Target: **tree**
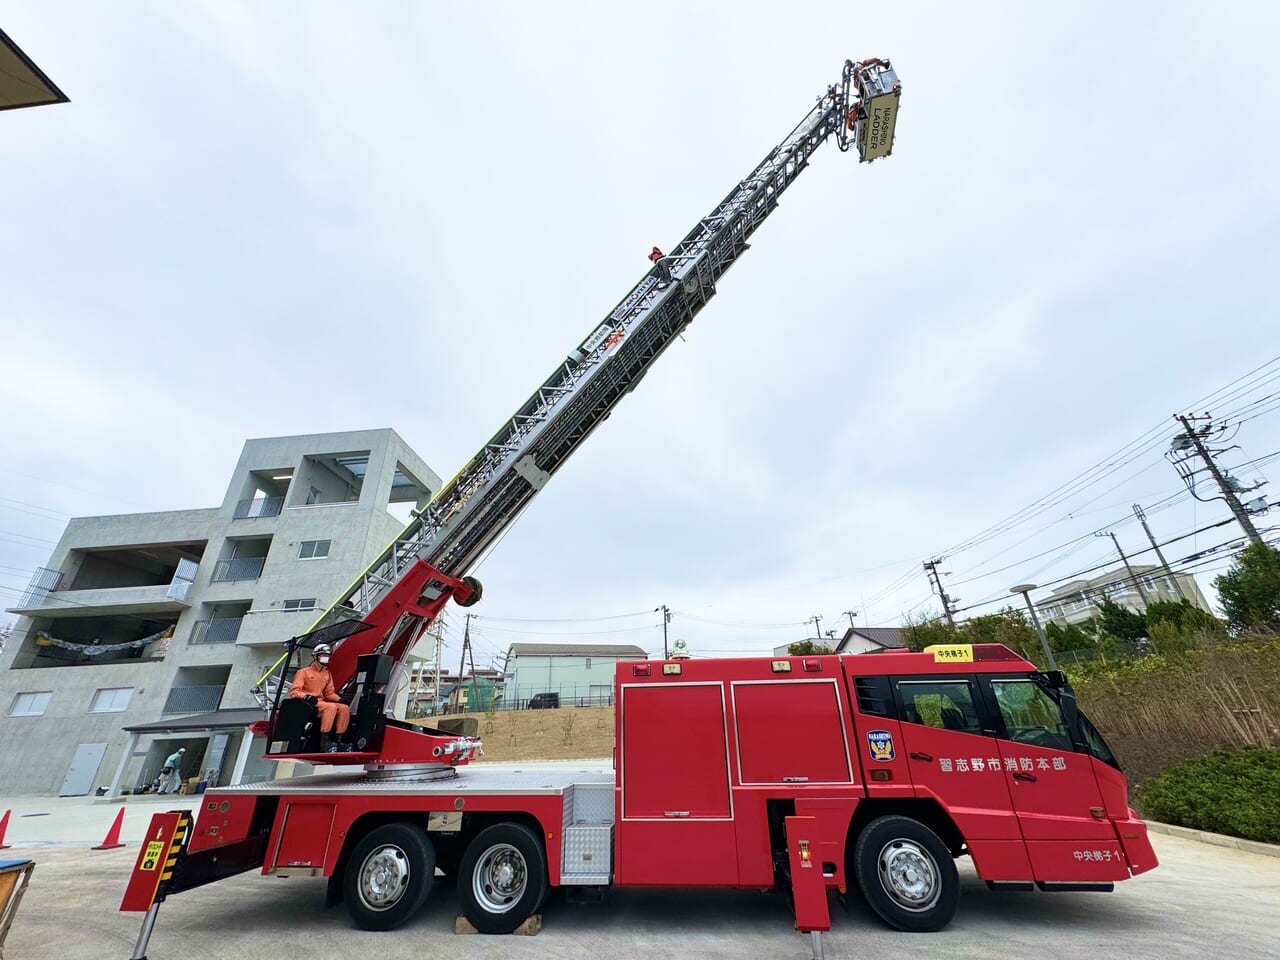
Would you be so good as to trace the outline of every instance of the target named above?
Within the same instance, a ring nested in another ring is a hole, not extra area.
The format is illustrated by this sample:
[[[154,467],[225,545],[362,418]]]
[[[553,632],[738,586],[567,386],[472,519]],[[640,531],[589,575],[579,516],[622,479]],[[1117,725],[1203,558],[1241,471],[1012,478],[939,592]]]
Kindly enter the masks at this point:
[[[901,629],[902,638],[907,649],[913,652],[920,652],[930,645],[968,642],[939,615],[925,612],[913,616],[909,615],[904,618]]]
[[[1103,631],[1129,644],[1147,637],[1147,622],[1145,617],[1115,602],[1108,597],[1104,597],[1101,601],[1094,601],[1099,613],[1098,618]]]
[[[1061,626],[1057,622],[1050,621],[1045,626],[1046,639],[1051,649],[1056,653],[1061,653],[1082,650],[1091,650],[1095,649],[1095,643],[1078,625],[1072,624]]]
[[[831,654],[831,648],[812,639],[807,639],[790,644],[787,649],[789,654],[795,656]]]
[[[1183,598],[1178,601],[1166,600],[1153,600],[1148,604],[1146,618],[1149,634],[1155,640],[1157,632],[1167,637],[1173,632],[1182,635],[1183,639],[1193,648],[1202,637],[1222,637],[1225,625],[1211,613],[1192,604],[1189,600]]]
[[[1280,630],[1280,551],[1261,543],[1254,543],[1235,556],[1227,573],[1214,579],[1213,585],[1218,592],[1230,629],[1237,633],[1246,630]]]
[[[13,628],[13,623],[0,624],[0,651],[3,651],[12,634]]]
[[[966,637],[960,642],[977,643],[996,643],[1003,644],[1025,659],[1032,660],[1042,656],[1038,635],[1020,611],[1011,607],[1007,607],[996,613],[972,618],[963,625],[962,630]]]

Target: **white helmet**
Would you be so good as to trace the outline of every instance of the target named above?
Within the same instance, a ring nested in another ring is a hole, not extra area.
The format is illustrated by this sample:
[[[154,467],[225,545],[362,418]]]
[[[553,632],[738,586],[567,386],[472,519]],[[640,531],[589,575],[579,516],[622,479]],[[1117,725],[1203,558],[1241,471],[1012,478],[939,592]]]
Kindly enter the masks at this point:
[[[328,655],[332,655],[332,649],[330,645],[325,643],[318,643],[313,650],[313,656]]]

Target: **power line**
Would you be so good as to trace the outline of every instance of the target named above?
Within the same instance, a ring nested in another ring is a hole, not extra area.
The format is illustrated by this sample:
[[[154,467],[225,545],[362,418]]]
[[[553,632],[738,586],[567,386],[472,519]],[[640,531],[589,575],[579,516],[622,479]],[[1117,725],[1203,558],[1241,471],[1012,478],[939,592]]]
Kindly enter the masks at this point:
[[[536,619],[532,618],[509,618],[475,615],[472,620],[490,623],[539,623],[543,624],[560,623],[584,623],[609,621],[649,615],[651,611],[639,611],[635,612],[595,617],[569,618]]]
[[[1110,455],[1052,490],[1027,506],[944,551],[942,556],[953,556],[997,537],[1074,496],[1159,446],[1175,432],[1164,422],[1145,432]],[[1206,403],[1227,403],[1280,378],[1280,370],[1271,370],[1280,364],[1280,356],[1268,361],[1194,402],[1189,408],[1197,408]]]
[[[1041,588],[1050,587],[1077,579],[1088,573],[1114,566],[1114,561],[1105,561],[1042,584]],[[1195,536],[1208,530],[1222,527],[1234,522],[1234,518],[1229,518],[1198,528],[1192,531],[1170,539],[1160,545],[1164,546]],[[996,594],[961,608],[956,612],[963,612],[1003,601],[1007,602],[1007,596],[1003,594]],[[1151,547],[1135,552],[1133,556],[1151,552]],[[1192,554],[1174,564],[1180,563],[1199,554]],[[1226,546],[1235,541],[1227,541],[1217,547]]]

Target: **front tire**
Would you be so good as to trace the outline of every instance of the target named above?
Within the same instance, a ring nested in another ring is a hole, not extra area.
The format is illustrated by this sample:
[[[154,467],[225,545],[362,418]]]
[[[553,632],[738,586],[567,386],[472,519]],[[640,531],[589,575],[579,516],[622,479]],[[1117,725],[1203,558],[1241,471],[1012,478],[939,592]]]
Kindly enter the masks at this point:
[[[548,888],[546,857],[539,835],[521,823],[500,823],[482,830],[468,846],[460,864],[457,877],[459,899],[463,913],[478,931],[490,934],[510,934],[541,905]]]
[[[948,847],[933,831],[918,821],[902,816],[887,816],[871,821],[858,837],[853,854],[853,866],[859,887],[868,905],[888,925],[909,932],[937,931],[947,925],[955,914],[959,900],[958,873]]]
[[[418,912],[430,892],[434,880],[435,856],[430,840],[421,828],[407,823],[392,823],[374,829],[357,844],[347,861],[343,879],[343,896],[355,924],[361,929],[383,931],[397,928]]]

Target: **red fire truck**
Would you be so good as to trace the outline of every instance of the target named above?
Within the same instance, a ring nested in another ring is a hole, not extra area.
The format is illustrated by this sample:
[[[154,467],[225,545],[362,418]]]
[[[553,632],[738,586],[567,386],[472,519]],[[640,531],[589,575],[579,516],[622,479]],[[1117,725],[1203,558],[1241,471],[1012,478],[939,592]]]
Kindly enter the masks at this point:
[[[362,929],[393,930],[423,906],[438,870],[456,877],[462,912],[483,933],[511,932],[534,913],[553,887],[658,886],[781,888],[792,893],[799,930],[828,930],[827,892],[856,886],[885,922],[905,930],[937,930],[949,921],[959,901],[955,858],[968,853],[982,879],[993,885],[1096,890],[1157,865],[1143,826],[1127,806],[1125,778],[1059,672],[1042,673],[1000,645],[945,647],[927,653],[623,662],[616,674],[616,744],[613,769],[588,774],[539,769],[514,774],[469,764],[482,748],[478,739],[398,719],[387,712],[407,656],[449,599],[467,607],[480,599],[480,583],[465,575],[556,471],[711,299],[717,284],[817,148],[830,139],[868,161],[890,154],[901,87],[888,60],[853,61],[793,131],[666,255],[655,249],[649,272],[309,630],[287,642],[285,653],[258,687],[269,757],[334,765],[338,772],[209,790],[194,823],[184,811],[154,817],[120,909],[147,912],[133,956],[142,957],[162,899],[249,870],[328,877],[330,902],[343,901]],[[329,668],[353,716],[334,753],[324,752],[315,706],[286,695],[293,672],[320,642],[334,647]]]

